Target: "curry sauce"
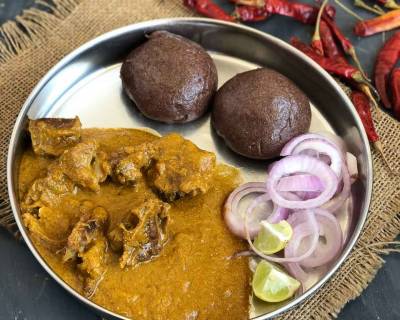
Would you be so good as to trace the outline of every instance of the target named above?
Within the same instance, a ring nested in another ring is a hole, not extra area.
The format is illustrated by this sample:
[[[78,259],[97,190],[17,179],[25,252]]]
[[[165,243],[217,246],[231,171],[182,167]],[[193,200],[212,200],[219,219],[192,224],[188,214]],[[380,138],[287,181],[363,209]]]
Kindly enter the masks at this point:
[[[165,140],[144,131],[132,129],[80,129],[79,144],[96,146],[96,155],[102,155],[109,162],[103,163],[97,158],[89,163],[99,179],[89,184],[89,173],[83,179],[80,175],[83,169],[79,166],[65,171],[51,181],[63,181],[61,186],[49,183],[49,172],[58,172],[57,165],[68,160],[67,153],[73,149],[69,143],[63,143],[66,149],[60,157],[39,154],[30,149],[24,152],[21,162],[19,176],[19,194],[25,224],[36,247],[45,260],[58,275],[75,290],[103,307],[127,317],[137,319],[248,319],[250,288],[249,284],[250,274],[247,257],[231,258],[236,252],[246,249],[246,244],[232,235],[225,226],[221,213],[224,200],[240,181],[239,170],[226,165],[212,163],[211,153],[203,154],[198,168],[195,160],[182,159],[173,148],[183,149],[192,154],[197,151],[176,135]],[[122,168],[129,169],[129,175],[122,169],[114,173],[123,163],[118,157],[124,149],[124,159],[135,158],[137,163],[138,153],[147,144],[157,146],[161,152],[146,163],[154,169],[146,169],[153,181],[137,178],[143,170],[132,172],[132,162]],[[140,222],[126,219],[133,216],[137,220],[150,219],[139,232]],[[74,182],[72,171],[77,168],[78,182]],[[175,180],[179,180],[180,190],[173,190]],[[202,168],[211,166],[214,170],[201,172]],[[40,196],[31,195],[33,191],[40,190]],[[86,232],[85,237],[80,237],[82,229]],[[86,151],[78,150],[78,157]],[[147,234],[148,243],[142,243]],[[133,184],[127,182],[134,176]],[[76,246],[75,239],[80,241]]]

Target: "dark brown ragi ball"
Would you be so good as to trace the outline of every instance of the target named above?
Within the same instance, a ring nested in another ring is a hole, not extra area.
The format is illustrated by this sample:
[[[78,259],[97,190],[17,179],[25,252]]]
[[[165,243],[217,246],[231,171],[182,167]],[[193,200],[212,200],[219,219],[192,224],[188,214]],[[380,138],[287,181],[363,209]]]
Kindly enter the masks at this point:
[[[205,113],[216,90],[218,81],[217,71],[212,59],[206,51],[199,45],[183,37],[164,31],[157,31],[150,34],[147,41],[132,51],[123,62],[121,69],[121,75],[122,83],[126,93],[144,115],[151,119],[168,123],[183,123],[192,121],[200,117]]]
[[[212,113],[212,124],[216,131],[225,141],[232,150],[246,157],[257,159],[270,159],[278,156],[283,146],[291,139],[309,130],[311,119],[310,103],[307,97],[292,81],[283,75],[271,69],[263,68],[238,74],[227,82],[220,88],[215,96]]]

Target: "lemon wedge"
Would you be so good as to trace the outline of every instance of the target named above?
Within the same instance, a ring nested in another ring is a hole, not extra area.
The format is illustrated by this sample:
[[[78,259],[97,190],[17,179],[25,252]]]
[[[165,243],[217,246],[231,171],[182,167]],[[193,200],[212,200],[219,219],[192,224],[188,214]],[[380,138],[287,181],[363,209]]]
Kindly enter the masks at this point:
[[[263,253],[268,255],[276,253],[284,249],[286,245],[293,235],[293,231],[291,225],[287,221],[283,220],[278,223],[274,224],[269,223],[266,221],[260,221],[261,228],[259,232],[254,241],[254,246]]]
[[[256,270],[253,277],[252,284],[253,291],[256,296],[260,299],[267,302],[273,302],[271,303],[280,302],[286,300],[293,296],[300,286],[300,282],[288,275],[283,271],[278,268],[271,263],[264,260],[262,260],[257,266]]]

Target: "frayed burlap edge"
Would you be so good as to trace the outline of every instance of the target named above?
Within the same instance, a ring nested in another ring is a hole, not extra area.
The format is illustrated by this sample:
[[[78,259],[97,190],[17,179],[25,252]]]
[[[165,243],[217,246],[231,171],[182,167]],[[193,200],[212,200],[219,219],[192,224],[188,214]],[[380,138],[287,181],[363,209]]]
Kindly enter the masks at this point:
[[[392,192],[390,201],[372,201],[369,218],[358,242],[353,250],[340,269],[327,284],[305,303],[279,317],[281,319],[329,319],[336,317],[338,313],[349,300],[356,298],[374,277],[377,271],[384,262],[381,255],[399,251],[393,239],[398,235],[400,228],[400,192]],[[37,1],[40,7],[26,10],[13,21],[5,23],[0,30],[3,39],[0,43],[0,67],[8,62],[12,62],[17,57],[45,42],[58,28],[61,24],[78,6],[84,0],[54,0],[50,5],[42,1]],[[6,182],[6,164],[7,148],[0,148],[0,178],[3,182],[0,186],[0,224],[15,233],[16,229],[9,203]],[[384,114],[384,120],[377,124],[379,133],[383,135],[384,142],[394,135],[400,136],[400,128],[393,120]],[[391,179],[381,159],[374,153],[375,176],[380,177],[380,183],[374,184],[374,190],[379,190],[385,176]],[[0,114],[0,143],[8,143],[12,125],[3,125],[5,114]],[[179,4],[180,0],[163,1],[169,15],[174,14],[175,9],[179,15],[187,15]],[[392,146],[393,138],[390,142],[391,148],[386,150],[392,163],[398,166],[398,155],[393,153],[400,148],[396,143]],[[400,184],[398,178],[391,182],[391,188]],[[156,6],[160,6],[160,0],[145,0],[153,3],[158,2]],[[70,50],[75,49],[67,47],[60,50]],[[0,92],[3,87],[0,78]],[[388,123],[392,129],[386,130]],[[86,7],[90,6],[86,1]],[[135,22],[134,17],[131,22]]]
[[[44,41],[51,31],[55,29],[63,19],[67,17],[82,0],[52,0],[52,4],[39,0],[35,1],[39,8],[31,8],[26,10],[13,21],[9,21],[3,24],[0,28],[0,33],[2,37],[2,41],[0,43],[0,63],[5,63],[10,59],[21,53],[23,51],[34,46],[39,41]]]
[[[69,15],[82,0],[54,0],[50,3],[39,0],[35,2],[39,8],[31,8],[23,11],[21,15],[17,16],[15,20],[4,23],[0,28],[1,41],[0,42],[0,64],[4,64],[28,49],[32,48],[40,42],[45,41],[50,32],[58,27],[59,23]],[[13,216],[9,201],[6,180],[6,167],[7,147],[0,151],[0,178],[2,182],[0,185],[0,225],[6,228],[18,238],[18,231]],[[8,142],[11,134],[11,128],[5,124],[4,119],[5,115],[0,115],[0,141]]]

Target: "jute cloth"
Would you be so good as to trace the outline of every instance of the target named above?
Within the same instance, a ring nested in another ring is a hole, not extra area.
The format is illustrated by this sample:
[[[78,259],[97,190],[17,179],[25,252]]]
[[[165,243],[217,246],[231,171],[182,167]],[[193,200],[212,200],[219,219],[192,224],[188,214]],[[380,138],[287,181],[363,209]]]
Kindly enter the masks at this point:
[[[11,130],[20,108],[34,86],[54,64],[71,51],[92,38],[115,28],[141,21],[158,18],[169,17],[189,16],[193,14],[182,6],[180,0],[54,0],[53,5],[47,7],[46,11],[35,9],[27,10],[13,22],[6,23],[0,29],[3,39],[0,43],[0,195],[0,222],[10,230],[15,231],[6,186],[6,157]],[[334,318],[345,304],[359,295],[372,279],[384,262],[380,255],[396,250],[389,244],[398,235],[400,228],[400,176],[391,175],[378,154],[374,153],[374,192],[367,223],[355,248],[340,269],[327,284],[305,303],[281,316],[280,319],[327,319]],[[394,169],[400,170],[400,124],[386,115],[382,114],[376,124],[379,133],[386,146],[385,152],[389,162]]]

